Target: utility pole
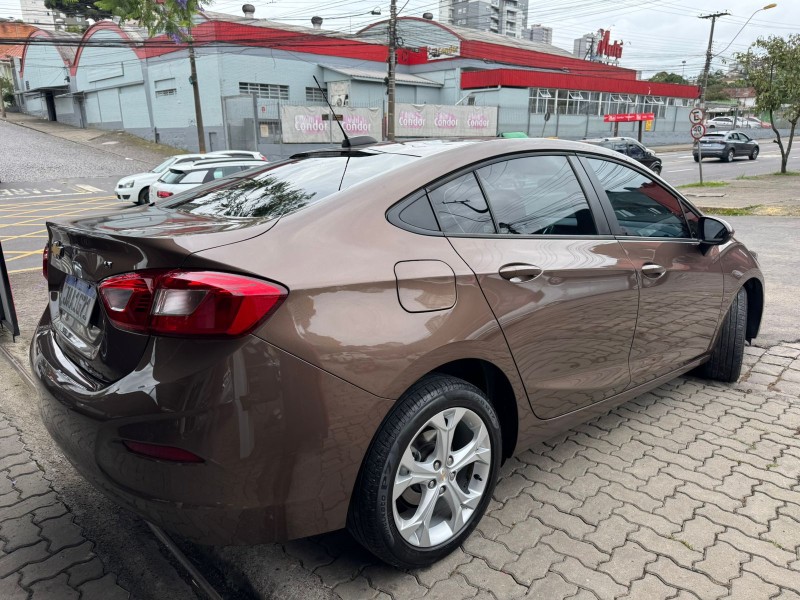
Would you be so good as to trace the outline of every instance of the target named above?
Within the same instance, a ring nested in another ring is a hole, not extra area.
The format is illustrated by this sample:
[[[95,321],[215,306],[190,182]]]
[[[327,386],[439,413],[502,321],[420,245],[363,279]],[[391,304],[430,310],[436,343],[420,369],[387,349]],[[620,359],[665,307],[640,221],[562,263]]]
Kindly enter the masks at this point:
[[[705,64],[703,74],[703,79],[700,98],[700,106],[705,114],[706,106],[705,102],[708,79],[713,54],[712,52],[714,32],[716,19],[731,14],[726,11],[706,15],[702,15],[698,18],[705,19],[711,19],[711,26]],[[698,139],[698,159],[700,184],[703,184],[702,161],[702,145]]]
[[[193,90],[194,103],[197,129],[199,152],[206,153],[204,130],[201,103],[197,77],[197,73],[195,57],[195,51],[192,38],[189,36],[188,45],[188,53],[190,65],[190,80]]]
[[[395,141],[395,101],[396,79],[397,26],[397,9],[396,0],[391,0],[390,7],[389,34],[389,49],[388,66],[387,89],[387,139],[390,141]]]
[[[716,19],[720,17],[730,15],[728,11],[699,16],[702,19],[711,19],[711,26],[709,39],[706,56],[706,60],[703,75],[703,82],[700,100],[701,108],[705,109],[705,100],[706,90],[708,83],[708,79],[711,63],[713,56],[712,50],[715,25]]]
[[[5,102],[3,97],[4,95],[4,81],[2,77],[0,77],[0,115],[4,120],[7,116],[6,113]]]

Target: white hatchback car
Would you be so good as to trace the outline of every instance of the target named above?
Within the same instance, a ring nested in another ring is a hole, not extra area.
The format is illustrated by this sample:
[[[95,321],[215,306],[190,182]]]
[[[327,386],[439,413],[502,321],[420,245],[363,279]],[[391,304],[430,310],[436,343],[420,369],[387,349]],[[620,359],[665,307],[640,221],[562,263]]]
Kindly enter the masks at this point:
[[[211,158],[234,158],[248,160],[252,159],[263,162],[267,160],[260,152],[237,150],[213,151],[203,154],[195,153],[175,155],[170,157],[150,171],[127,176],[119,180],[114,191],[118,199],[124,201],[132,201],[139,205],[147,202],[149,198],[149,189],[167,169],[174,166],[187,167],[202,159]]]
[[[233,158],[206,158],[186,166],[176,165],[167,169],[156,182],[150,185],[149,200],[152,203],[209,182],[242,172],[264,164],[262,160]]]

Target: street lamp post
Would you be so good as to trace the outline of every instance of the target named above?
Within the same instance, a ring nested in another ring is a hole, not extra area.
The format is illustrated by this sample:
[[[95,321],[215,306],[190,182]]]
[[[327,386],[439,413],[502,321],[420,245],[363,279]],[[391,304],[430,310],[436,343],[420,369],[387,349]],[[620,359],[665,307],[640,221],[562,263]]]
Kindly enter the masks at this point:
[[[396,80],[396,62],[397,40],[397,9],[396,0],[391,0],[390,7],[390,17],[388,29],[389,39],[389,48],[387,82],[387,139],[392,142],[395,141],[395,102]]]

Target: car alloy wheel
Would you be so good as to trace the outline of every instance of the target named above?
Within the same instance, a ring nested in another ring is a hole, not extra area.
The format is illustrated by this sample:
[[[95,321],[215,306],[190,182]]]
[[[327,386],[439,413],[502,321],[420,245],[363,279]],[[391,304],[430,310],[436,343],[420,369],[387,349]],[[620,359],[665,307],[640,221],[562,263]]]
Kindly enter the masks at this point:
[[[362,545],[387,563],[402,568],[417,568],[432,564],[452,552],[469,536],[489,504],[498,475],[502,453],[502,432],[495,408],[482,390],[459,378],[442,374],[430,374],[411,386],[394,407],[376,434],[363,462],[352,498],[348,518],[348,529]]]
[[[462,407],[453,407],[440,412],[428,420],[415,435],[403,454],[394,481],[392,496],[392,507],[395,524],[401,536],[412,546],[429,547],[448,542],[460,533],[473,514],[485,492],[491,466],[492,447],[487,427],[477,413]]]
[[[749,157],[750,160],[754,160],[758,157],[759,153],[759,148],[757,147],[753,149],[750,154]]]
[[[729,149],[731,150],[728,150],[725,156],[725,162],[731,162],[734,160],[735,156],[735,152],[733,149]]]

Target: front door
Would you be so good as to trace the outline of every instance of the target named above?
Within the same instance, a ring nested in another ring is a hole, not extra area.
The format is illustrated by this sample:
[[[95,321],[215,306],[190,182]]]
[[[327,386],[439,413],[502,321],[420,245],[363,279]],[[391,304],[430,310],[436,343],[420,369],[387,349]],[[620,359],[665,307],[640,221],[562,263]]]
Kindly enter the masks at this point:
[[[584,158],[586,168],[605,192],[604,201],[612,228],[637,271],[641,286],[638,318],[630,361],[632,387],[680,368],[709,350],[720,316],[723,288],[723,279],[718,249],[714,247],[704,251],[697,239],[697,215],[671,191],[649,177],[627,165],[600,158]]]
[[[628,388],[630,380],[628,358],[637,319],[638,293],[635,269],[619,243],[613,238],[594,194],[586,194],[573,169],[573,162],[565,155],[532,155],[494,162],[468,172],[428,192],[442,228],[455,249],[475,273],[482,290],[505,335],[537,418],[549,419],[597,402]]]
[[[53,92],[45,92],[45,102],[49,121],[56,121],[57,119],[56,111]]]

